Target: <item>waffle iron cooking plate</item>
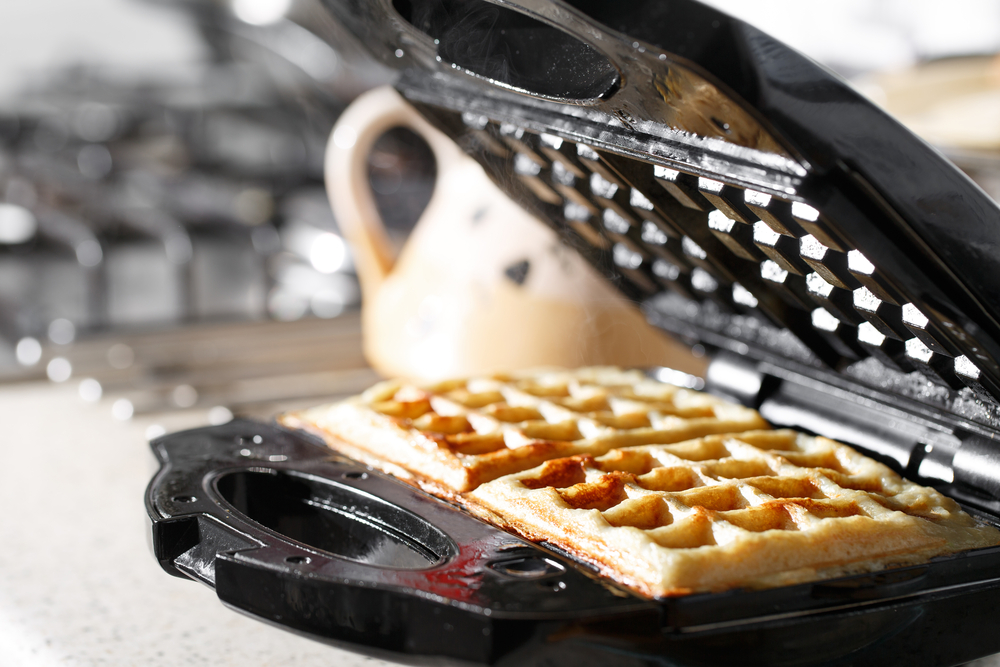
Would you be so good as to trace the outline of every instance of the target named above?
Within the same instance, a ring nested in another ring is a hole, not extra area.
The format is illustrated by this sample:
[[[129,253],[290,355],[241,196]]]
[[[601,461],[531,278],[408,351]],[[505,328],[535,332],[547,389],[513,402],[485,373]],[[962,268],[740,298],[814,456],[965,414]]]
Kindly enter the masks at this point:
[[[849,443],[922,483],[934,485],[986,520],[1000,522],[1000,402],[1000,209],[952,165],[833,76],[758,30],[690,0],[638,0],[628,3],[544,0],[323,0],[324,7],[381,58],[401,71],[396,87],[423,115],[477,159],[500,187],[550,226],[644,309],[650,321],[711,355],[706,388],[757,408],[773,425],[794,427]],[[524,542],[384,475],[333,454],[307,436],[268,425],[241,421],[164,437],[152,443],[162,467],[146,493],[156,556],[166,571],[214,585],[223,603],[307,636],[401,660],[550,665],[876,664],[951,665],[1000,651],[993,611],[1000,602],[1000,548],[937,558],[925,565],[765,591],[736,591],[649,602],[615,586],[554,549]]]

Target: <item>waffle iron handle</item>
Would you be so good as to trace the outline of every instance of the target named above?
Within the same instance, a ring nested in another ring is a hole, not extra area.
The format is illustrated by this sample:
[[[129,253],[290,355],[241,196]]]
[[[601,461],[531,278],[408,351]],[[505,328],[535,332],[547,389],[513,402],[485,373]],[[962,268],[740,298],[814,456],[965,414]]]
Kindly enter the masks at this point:
[[[495,531],[411,487],[375,473],[297,434],[276,426],[238,420],[226,425],[193,430],[162,437],[151,443],[162,467],[147,489],[147,509],[152,522],[153,548],[158,560],[169,573],[182,574],[215,585],[217,559],[240,560],[297,572],[305,565],[321,566],[328,575],[388,580],[402,573],[437,567],[447,571],[463,543],[483,536],[474,534]]]

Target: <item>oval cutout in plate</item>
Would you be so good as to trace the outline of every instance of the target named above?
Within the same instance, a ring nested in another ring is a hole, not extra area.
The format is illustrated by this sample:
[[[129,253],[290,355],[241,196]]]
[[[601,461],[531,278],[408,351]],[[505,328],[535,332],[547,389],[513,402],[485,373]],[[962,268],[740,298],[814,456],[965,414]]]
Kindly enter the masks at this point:
[[[423,569],[437,565],[456,553],[456,547],[444,533],[415,514],[359,490],[314,476],[270,469],[257,469],[226,472],[214,481],[215,490],[233,509],[277,535],[305,545],[318,552],[374,566],[398,569]]]
[[[619,84],[619,73],[609,59],[589,45],[561,30],[524,14],[481,0],[393,0],[393,6],[405,20],[437,41],[439,57],[473,74],[518,91],[558,100],[580,102],[602,98],[616,90]]]

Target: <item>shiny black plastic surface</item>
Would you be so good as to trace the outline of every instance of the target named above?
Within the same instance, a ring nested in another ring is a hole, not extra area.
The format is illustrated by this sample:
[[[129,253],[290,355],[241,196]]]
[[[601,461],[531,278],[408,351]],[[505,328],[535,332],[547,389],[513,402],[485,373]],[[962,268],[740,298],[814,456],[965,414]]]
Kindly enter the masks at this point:
[[[439,564],[455,555],[456,547],[439,529],[413,514],[373,496],[323,478],[268,468],[255,468],[222,474],[215,482],[215,490],[236,511],[273,532],[328,555],[360,563],[403,570],[425,569]]]
[[[152,524],[154,554],[166,572],[214,586],[221,601],[239,611],[316,639],[395,660],[441,664],[550,665],[756,665],[881,664],[949,665],[1000,650],[1000,637],[993,631],[992,610],[1000,600],[1000,549],[990,549],[880,573],[763,591],[734,591],[654,601],[643,599],[596,576],[574,560],[501,531],[444,502],[339,456],[303,435],[270,425],[242,421],[164,436],[151,444],[162,467],[147,489],[146,504]]]

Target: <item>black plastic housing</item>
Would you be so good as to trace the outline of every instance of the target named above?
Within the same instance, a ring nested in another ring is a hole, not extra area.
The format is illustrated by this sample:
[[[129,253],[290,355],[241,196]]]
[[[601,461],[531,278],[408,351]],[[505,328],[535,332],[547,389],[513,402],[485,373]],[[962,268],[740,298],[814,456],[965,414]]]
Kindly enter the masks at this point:
[[[302,433],[240,419],[231,423],[163,436],[151,444],[162,467],[145,494],[156,558],[167,572],[214,586],[222,603],[249,615],[321,641],[398,661],[436,664],[546,665],[821,665],[952,665],[1000,650],[992,612],[1000,600],[1000,547],[935,559],[927,565],[763,591],[735,591],[654,601],[644,599],[593,574],[588,567],[554,551],[507,534],[438,499],[342,457]]]

